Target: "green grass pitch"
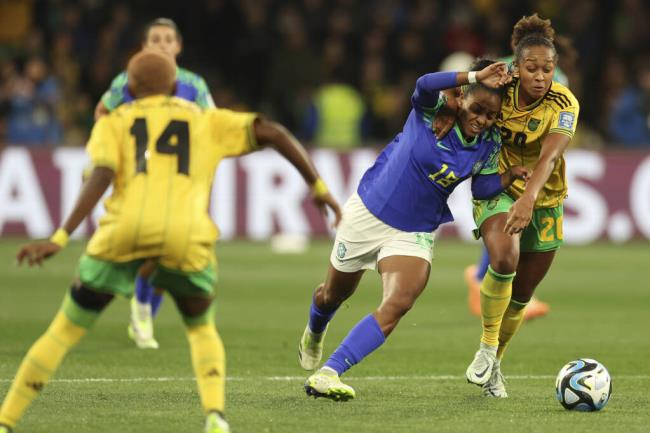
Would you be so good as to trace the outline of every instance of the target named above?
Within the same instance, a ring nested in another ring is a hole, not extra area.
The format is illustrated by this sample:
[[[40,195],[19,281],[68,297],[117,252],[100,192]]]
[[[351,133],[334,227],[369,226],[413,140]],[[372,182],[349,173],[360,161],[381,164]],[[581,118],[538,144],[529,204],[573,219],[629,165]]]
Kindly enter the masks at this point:
[[[384,346],[347,374],[344,379],[357,390],[357,399],[346,403],[307,399],[301,386],[307,374],[297,364],[297,343],[305,324],[312,291],[324,275],[331,243],[315,241],[305,255],[273,255],[268,244],[231,242],[219,244],[218,327],[226,345],[228,361],[227,414],[234,433],[417,432],[650,432],[650,317],[650,243],[564,247],[538,293],[552,308],[549,316],[525,325],[514,341],[501,367],[509,379],[509,398],[501,401],[480,397],[479,388],[467,384],[462,376],[477,347],[480,328],[479,321],[467,313],[462,270],[479,256],[479,246],[441,240],[436,247],[436,257],[427,289]],[[105,312],[90,335],[69,355],[56,375],[19,425],[15,433],[202,432],[202,420],[182,325],[171,301],[164,304],[155,328],[162,347],[157,351],[138,351],[126,337],[128,303],[120,298]],[[75,243],[41,269],[16,268],[13,257],[19,241],[0,241],[0,393],[3,397],[24,353],[50,322],[70,282],[82,245]],[[579,357],[592,357],[606,364],[613,378],[613,397],[601,413],[574,413],[565,411],[554,398],[554,376],[566,362]],[[354,323],[377,306],[381,296],[378,275],[368,271],[356,295],[343,306],[332,323],[326,343],[326,355],[332,351]]]

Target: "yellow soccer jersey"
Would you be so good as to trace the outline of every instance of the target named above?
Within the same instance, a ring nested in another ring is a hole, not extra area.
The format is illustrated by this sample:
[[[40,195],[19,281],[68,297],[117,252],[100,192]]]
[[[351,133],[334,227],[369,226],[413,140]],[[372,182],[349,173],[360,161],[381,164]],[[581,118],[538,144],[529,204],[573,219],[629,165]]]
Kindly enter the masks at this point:
[[[500,156],[500,172],[504,172],[511,167],[517,165],[522,165],[532,169],[538,161],[542,143],[547,134],[558,133],[573,137],[577,124],[579,112],[579,103],[570,90],[560,83],[553,82],[550,89],[542,99],[527,107],[519,107],[517,103],[519,84],[519,80],[515,79],[509,87],[503,102],[498,122],[502,135],[502,146]],[[565,161],[562,156],[556,162],[552,173],[538,196],[535,207],[540,208],[556,207],[561,204],[566,196],[567,188],[565,173]],[[525,186],[523,181],[517,179],[507,191],[515,198],[519,198],[522,194]]]
[[[94,127],[86,149],[94,166],[111,167],[115,172],[112,195],[104,202],[106,211],[88,245],[86,254],[99,259],[116,262],[124,262],[142,258],[158,258],[163,266],[188,272],[203,270],[214,258],[213,245],[219,233],[208,213],[209,197],[215,169],[222,158],[245,154],[257,148],[252,126],[256,115],[251,113],[237,113],[223,109],[211,109],[203,111],[196,105],[176,97],[152,96],[123,105],[108,115],[102,117]]]

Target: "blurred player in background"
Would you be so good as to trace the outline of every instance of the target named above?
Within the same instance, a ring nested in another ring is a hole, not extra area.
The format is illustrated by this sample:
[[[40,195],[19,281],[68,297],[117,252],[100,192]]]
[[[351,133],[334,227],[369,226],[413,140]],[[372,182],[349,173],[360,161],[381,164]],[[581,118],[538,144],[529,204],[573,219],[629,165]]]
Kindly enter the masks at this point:
[[[498,122],[502,132],[503,145],[500,153],[499,168],[502,172],[515,165],[523,165],[533,170],[528,183],[517,180],[503,193],[494,199],[474,202],[474,214],[478,235],[483,237],[489,256],[489,265],[480,289],[481,314],[483,331],[479,350],[466,372],[467,381],[482,386],[485,396],[507,397],[504,380],[500,368],[505,349],[524,319],[524,312],[536,289],[550,268],[557,250],[562,244],[563,203],[567,192],[563,154],[573,137],[578,121],[579,103],[568,88],[553,80],[558,57],[553,41],[555,33],[549,20],[543,20],[535,14],[518,21],[513,30],[512,41],[514,48],[514,78],[505,96]]]
[[[128,334],[134,341],[139,348],[158,348],[160,344],[154,339],[153,320],[161,305],[163,291],[154,289],[149,280],[155,267],[155,263],[147,262],[141,267],[135,282],[135,295],[131,301],[131,319],[128,328]],[[142,43],[142,49],[158,49],[175,61],[182,49],[182,37],[176,24],[169,18],[157,18],[146,26]],[[180,98],[196,103],[203,109],[214,108],[214,103],[205,80],[199,75],[181,67],[176,66],[176,81],[174,95]],[[95,109],[95,119],[112,111],[121,105],[134,99],[130,93],[127,84],[128,79],[126,70],[114,78],[109,89],[105,92]]]
[[[354,293],[365,270],[377,269],[382,278],[383,298],[378,308],[359,322],[349,333],[323,366],[305,381],[307,395],[335,400],[348,400],[355,397],[355,390],[340,381],[341,375],[382,345],[425,288],[433,255],[434,233],[438,226],[454,219],[447,205],[447,198],[462,181],[471,177],[473,195],[477,198],[495,197],[516,178],[527,178],[527,170],[515,166],[500,176],[496,171],[501,138],[498,129],[493,126],[501,106],[504,85],[508,79],[505,64],[483,60],[470,72],[441,72],[424,75],[418,79],[412,99],[412,109],[401,133],[386,147],[363,177],[355,194],[346,202],[342,223],[337,233],[326,280],[314,292],[308,322],[299,345],[299,360],[302,367],[312,371],[321,361],[325,334],[329,323],[341,304]],[[432,128],[432,121],[446,101],[440,90],[457,87],[465,85],[454,130],[438,141]]]
[[[482,251],[481,258],[477,265],[469,265],[464,272],[464,277],[468,290],[468,305],[470,312],[476,316],[481,316],[480,301],[480,289],[481,283],[487,271],[489,263],[489,256],[485,246]],[[573,46],[570,38],[558,35],[554,38],[554,43],[559,57],[558,61],[559,65],[555,67],[553,80],[569,88],[569,80],[567,74],[563,70],[572,70],[577,60],[577,52]],[[534,297],[532,297],[525,311],[524,316],[524,320],[528,320],[544,316],[549,312],[550,308],[548,304]],[[510,64],[513,62],[513,55],[500,60]],[[511,46],[513,53],[516,49],[515,38],[511,38]]]
[[[252,113],[239,113],[218,109],[202,110],[194,104],[172,96],[176,73],[171,59],[158,51],[141,51],[128,64],[128,88],[137,99],[100,118],[94,126],[87,148],[93,168],[70,215],[49,241],[34,242],[22,247],[17,256],[18,262],[38,265],[65,247],[68,237],[87,216],[111,184],[114,190],[105,203],[107,210],[79,262],[78,275],[50,327],[32,346],[22,362],[0,410],[0,433],[8,433],[22,417],[26,409],[42,390],[65,356],[90,329],[100,314],[116,295],[132,296],[135,274],[145,260],[155,258],[156,266],[151,281],[172,295],[184,321],[202,406],[206,416],[205,433],[228,433],[229,427],[224,418],[225,352],[213,320],[213,286],[216,275],[214,245],[219,232],[207,212],[210,192],[217,165],[221,159],[245,154],[265,145],[272,147],[294,165],[312,189],[313,200],[323,213],[333,209],[338,224],[340,209],[316,171],[305,150],[289,132],[281,126],[263,119]]]

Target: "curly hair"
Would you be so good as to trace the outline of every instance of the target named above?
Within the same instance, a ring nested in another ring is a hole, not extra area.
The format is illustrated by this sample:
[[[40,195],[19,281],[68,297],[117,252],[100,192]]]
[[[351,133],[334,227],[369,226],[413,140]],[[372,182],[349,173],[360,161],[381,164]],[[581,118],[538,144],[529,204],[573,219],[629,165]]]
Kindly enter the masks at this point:
[[[523,50],[532,46],[545,46],[553,50],[554,55],[557,59],[557,52],[554,43],[555,35],[555,31],[549,19],[542,19],[536,13],[530,16],[524,16],[515,24],[511,38],[511,46],[514,52],[514,59],[517,64],[521,58]]]

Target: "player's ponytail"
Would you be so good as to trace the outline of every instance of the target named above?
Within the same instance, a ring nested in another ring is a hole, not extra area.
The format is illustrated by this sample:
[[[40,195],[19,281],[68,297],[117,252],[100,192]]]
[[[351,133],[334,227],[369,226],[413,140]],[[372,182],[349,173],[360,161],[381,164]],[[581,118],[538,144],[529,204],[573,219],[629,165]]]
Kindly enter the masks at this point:
[[[533,46],[544,46],[550,48],[553,52],[555,57],[557,57],[557,52],[554,45],[555,32],[549,19],[542,19],[536,13],[530,16],[524,16],[515,24],[511,38],[511,46],[514,52],[514,62],[519,63],[524,49]]]

